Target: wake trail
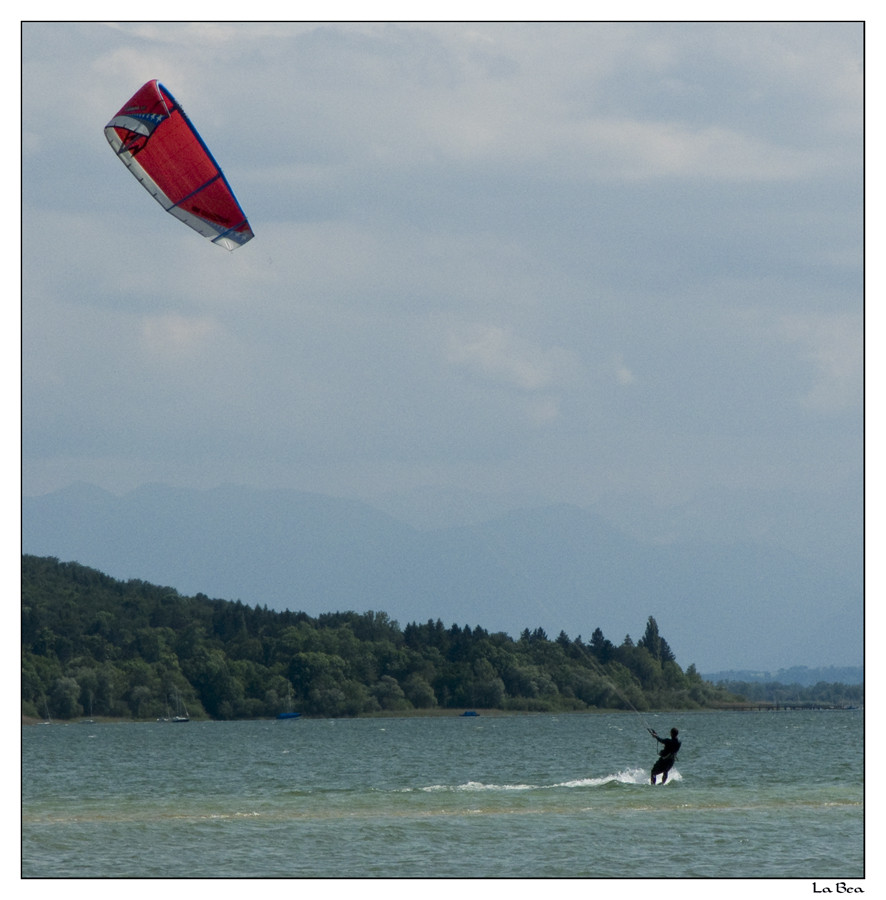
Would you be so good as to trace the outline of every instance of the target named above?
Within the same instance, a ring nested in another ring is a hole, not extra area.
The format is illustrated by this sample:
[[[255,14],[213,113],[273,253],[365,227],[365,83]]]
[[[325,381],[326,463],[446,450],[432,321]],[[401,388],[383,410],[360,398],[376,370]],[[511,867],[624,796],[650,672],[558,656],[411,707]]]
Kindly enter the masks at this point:
[[[561,788],[569,789],[582,788],[597,788],[612,785],[630,785],[651,786],[648,770],[638,767],[626,769],[599,777],[590,777],[574,779],[551,784],[509,783],[505,784],[471,781],[456,785],[438,784],[417,788],[400,789],[407,792],[416,791],[426,793],[470,793],[549,790]],[[667,784],[683,780],[678,771],[671,770]]]

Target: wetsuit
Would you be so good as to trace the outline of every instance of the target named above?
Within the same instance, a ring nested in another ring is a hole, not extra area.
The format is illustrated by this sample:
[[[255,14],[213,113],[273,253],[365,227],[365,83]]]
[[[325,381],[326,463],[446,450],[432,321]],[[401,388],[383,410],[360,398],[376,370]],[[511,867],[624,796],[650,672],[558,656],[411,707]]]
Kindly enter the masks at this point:
[[[662,774],[662,785],[667,781],[668,773],[676,759],[681,743],[676,737],[664,738],[659,737],[655,732],[651,732],[658,742],[664,745],[659,753],[659,757],[652,768],[651,777],[652,784],[655,784],[656,776]]]

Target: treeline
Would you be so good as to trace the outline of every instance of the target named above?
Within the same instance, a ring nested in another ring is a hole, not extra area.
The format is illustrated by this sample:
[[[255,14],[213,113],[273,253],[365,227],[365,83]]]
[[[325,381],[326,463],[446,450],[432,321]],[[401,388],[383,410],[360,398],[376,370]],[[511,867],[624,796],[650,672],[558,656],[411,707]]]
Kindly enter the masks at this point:
[[[684,673],[650,615],[642,639],[614,644],[597,627],[588,643],[561,633],[551,641],[542,629],[526,630],[517,639],[477,627],[444,626],[440,620],[400,627],[383,612],[338,612],[311,617],[302,612],[278,611],[197,595],[192,597],[138,580],[120,581],[88,567],[51,558],[22,556],[22,714],[30,717],[67,719],[86,716],[153,718],[167,716],[181,702],[192,718],[232,719],[274,716],[289,709],[313,716],[349,716],[384,711],[477,708],[530,711],[603,709],[700,708],[740,699],[702,679],[692,664]]]
[[[864,704],[864,685],[822,681],[812,685],[803,685],[799,683],[785,684],[777,681],[763,682],[754,682],[724,679],[716,682],[717,686],[728,692],[742,696],[748,701],[787,706],[794,704],[819,704],[830,707],[860,706]]]

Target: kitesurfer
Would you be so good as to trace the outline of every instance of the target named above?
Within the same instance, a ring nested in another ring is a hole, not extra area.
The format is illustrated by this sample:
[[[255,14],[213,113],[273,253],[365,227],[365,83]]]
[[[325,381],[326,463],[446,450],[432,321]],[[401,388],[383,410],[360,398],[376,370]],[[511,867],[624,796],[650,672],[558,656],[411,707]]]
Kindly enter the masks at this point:
[[[663,746],[659,753],[659,757],[656,761],[651,772],[651,784],[656,785],[656,775],[662,774],[661,785],[667,781],[668,774],[676,759],[677,754],[681,746],[681,742],[677,739],[678,731],[675,727],[670,730],[670,738],[662,738],[652,729],[647,729]]]

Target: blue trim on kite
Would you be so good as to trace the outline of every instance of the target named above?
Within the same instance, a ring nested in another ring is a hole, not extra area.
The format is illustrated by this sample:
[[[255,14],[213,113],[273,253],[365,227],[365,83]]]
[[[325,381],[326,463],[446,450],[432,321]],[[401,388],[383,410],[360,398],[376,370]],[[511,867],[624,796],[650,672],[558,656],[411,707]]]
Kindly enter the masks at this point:
[[[218,168],[217,163],[216,166],[217,174],[177,202],[170,209],[181,205],[190,199],[220,178],[223,178],[221,171]]]
[[[237,230],[245,224],[250,230],[250,240],[253,235],[247,219],[244,217],[240,222],[219,234],[218,238],[213,239],[214,242],[222,239],[229,238],[233,239],[237,243],[241,245],[246,242],[241,240],[237,237]]]

